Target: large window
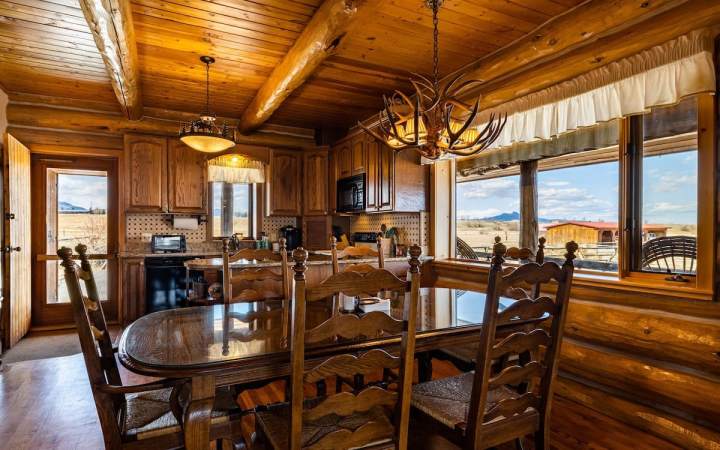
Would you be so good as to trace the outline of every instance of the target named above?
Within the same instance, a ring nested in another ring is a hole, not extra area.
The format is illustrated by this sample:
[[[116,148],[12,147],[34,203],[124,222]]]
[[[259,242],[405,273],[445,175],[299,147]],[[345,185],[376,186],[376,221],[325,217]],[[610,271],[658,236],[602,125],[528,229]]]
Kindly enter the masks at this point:
[[[236,234],[246,237],[252,237],[254,232],[253,219],[254,194],[255,190],[253,184],[239,184],[216,182],[212,182],[210,187],[211,197],[211,221],[213,238],[226,237]]]
[[[619,213],[619,164],[617,160],[606,162],[539,171],[537,176],[538,190],[538,213],[539,235],[546,238],[546,257],[563,257],[565,243],[572,240],[579,245],[576,262],[577,267],[586,269],[610,271],[618,271]],[[616,159],[618,152],[617,147],[610,149]]]
[[[492,247],[495,236],[500,236],[505,244],[509,246],[519,246],[519,175],[512,175],[493,178],[481,179],[458,183],[456,191],[456,233],[459,243],[468,245],[464,249],[471,248],[478,257],[488,257],[492,252]],[[470,257],[471,255],[457,255]]]
[[[691,275],[697,272],[698,201],[697,98],[690,98],[673,107],[656,109],[631,121],[631,133],[634,140],[630,148],[633,156],[629,158],[629,169],[633,176],[631,200],[635,204],[630,209],[632,266],[633,270],[645,272],[659,272],[674,275]]]

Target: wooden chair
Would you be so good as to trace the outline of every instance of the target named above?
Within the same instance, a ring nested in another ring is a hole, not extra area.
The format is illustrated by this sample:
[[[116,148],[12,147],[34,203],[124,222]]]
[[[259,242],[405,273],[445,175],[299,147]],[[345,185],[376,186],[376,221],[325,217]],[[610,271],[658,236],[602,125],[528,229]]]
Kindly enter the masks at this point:
[[[276,253],[268,249],[242,249],[230,255],[228,239],[223,239],[223,295],[225,303],[247,302],[290,299],[290,293],[289,270],[285,239],[280,239],[280,251]],[[231,268],[229,264],[242,260],[257,261],[257,266],[238,268]],[[261,263],[280,262],[280,267],[265,266]],[[277,291],[278,282],[281,286],[281,292]]]
[[[525,264],[504,272],[502,266],[507,248],[497,241],[494,247],[484,312],[484,318],[475,371],[448,378],[417,384],[413,389],[412,403],[414,416],[421,427],[435,427],[455,443],[466,449],[483,449],[514,440],[520,449],[524,435],[535,434],[535,449],[548,449],[548,422],[561,341],[573,275],[573,261],[578,246],[574,241],[566,244],[566,259],[562,267],[553,262]],[[531,329],[514,333],[497,342],[496,337],[497,325],[515,322],[535,324]],[[497,375],[491,372],[491,362],[508,354],[532,356],[528,359],[518,358],[516,364],[503,368]],[[547,296],[537,296],[521,286],[537,286],[552,280],[556,281],[555,300]],[[500,296],[514,298],[516,302],[498,313]],[[549,323],[549,332],[542,326]]]
[[[184,421],[183,400],[187,380],[159,380],[139,385],[123,386],[114,353],[118,350],[113,347],[89,260],[86,254],[87,247],[79,244],[76,249],[80,255],[81,267],[76,266],[71,248],[63,247],[57,253],[65,270],[65,278],[90,384],[94,398],[103,435],[106,449],[160,449],[181,447],[183,443],[182,425]],[[234,398],[219,395],[216,400],[212,421],[211,440],[227,440],[232,447],[238,447],[242,440],[239,417],[235,413]],[[83,295],[79,279],[85,282],[87,296]]]
[[[462,371],[466,372],[474,369],[477,355],[477,343],[471,345],[459,346],[449,349],[442,349],[430,352],[432,358],[449,361],[457,368]],[[533,257],[532,249],[512,247],[507,249],[505,257],[521,262],[531,260]],[[544,261],[544,251],[546,239],[542,236],[539,240],[538,249],[534,258],[535,263],[542,265]],[[421,381],[430,381],[432,373],[432,365],[431,361],[425,361],[423,370],[421,374]],[[539,296],[539,290],[532,293],[535,297]],[[504,364],[504,360],[497,365],[501,368]],[[462,292],[457,292],[458,297],[462,296]],[[499,242],[500,237],[496,237],[496,242]],[[539,289],[539,284],[534,288]]]
[[[332,259],[333,274],[339,273],[340,269],[339,260],[349,260],[361,258],[378,257],[378,268],[384,268],[384,257],[381,245],[381,236],[377,237],[376,243],[377,251],[367,247],[363,247],[349,246],[340,251],[337,250],[337,241],[335,237],[331,235],[330,240]],[[365,273],[377,269],[370,264],[366,263],[358,263],[356,264],[346,264],[344,270]]]
[[[419,264],[420,248],[414,245],[410,250],[410,281],[402,281],[386,269],[375,269],[367,273],[343,272],[333,275],[315,287],[306,287],[305,275],[307,252],[303,249],[296,249],[293,253],[296,288],[295,292],[291,350],[291,403],[271,406],[256,413],[256,422],[260,440],[270,447],[279,450],[309,448],[317,449],[380,448],[407,449],[410,392],[413,374],[413,357],[415,345],[415,331],[420,281]],[[306,304],[326,298],[335,293],[343,292],[349,295],[373,294],[382,290],[397,291],[403,295],[410,292],[410,301],[405,303],[404,320],[397,320],[382,312],[372,312],[359,317],[352,314],[335,315],[314,328],[306,329]],[[357,373],[371,373],[387,368],[397,368],[400,372],[397,391],[392,391],[380,386],[370,386],[357,393],[343,392],[311,399],[304,399],[304,385],[335,376],[350,377]],[[336,354],[318,363],[307,364],[305,360],[306,345],[331,342],[335,339],[375,338],[383,334],[402,335],[400,357],[393,356],[381,349],[375,348],[360,354]]]
[[[694,272],[697,258],[697,241],[695,237],[687,236],[659,237],[645,242],[642,247],[642,258],[641,265],[643,269],[671,273],[679,272],[682,273],[690,273]]]

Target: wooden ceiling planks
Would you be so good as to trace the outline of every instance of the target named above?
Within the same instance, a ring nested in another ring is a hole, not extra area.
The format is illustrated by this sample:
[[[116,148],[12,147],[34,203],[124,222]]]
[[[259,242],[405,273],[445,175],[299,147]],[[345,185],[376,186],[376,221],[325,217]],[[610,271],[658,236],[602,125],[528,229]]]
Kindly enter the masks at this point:
[[[196,113],[205,105],[204,68],[198,58],[206,53],[218,59],[211,71],[211,100],[213,109],[219,116],[239,118],[259,89],[305,28],[323,0],[131,0],[143,104],[147,108],[168,109]],[[397,89],[408,89],[409,72],[429,73],[431,69],[432,41],[432,16],[419,0],[384,0],[380,8],[375,7],[367,19],[351,28],[334,55],[325,60],[305,84],[296,90],[270,118],[270,122],[284,125],[346,127],[378,110],[382,94]],[[10,93],[27,94],[26,99],[55,98],[53,104],[94,104],[113,101],[113,92],[100,55],[76,0],[0,0],[0,81]],[[440,13],[441,75],[446,75],[523,37],[551,18],[578,5],[583,0],[446,0]],[[117,105],[108,105],[107,110],[118,111]]]

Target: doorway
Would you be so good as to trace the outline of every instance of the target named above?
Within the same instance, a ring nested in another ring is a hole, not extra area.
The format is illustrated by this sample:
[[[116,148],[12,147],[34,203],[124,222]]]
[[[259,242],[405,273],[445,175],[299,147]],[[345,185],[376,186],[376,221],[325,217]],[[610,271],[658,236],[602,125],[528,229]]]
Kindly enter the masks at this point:
[[[118,220],[117,189],[117,160],[73,157],[64,158],[35,155],[32,162],[32,193],[34,214],[32,220],[34,238],[32,243],[34,268],[33,272],[32,323],[34,327],[57,327],[71,325],[73,321],[71,305],[64,278],[64,269],[60,264],[57,251],[61,246],[72,248],[74,253],[77,244],[87,245],[87,250],[105,314],[109,320],[117,319],[117,252]]]

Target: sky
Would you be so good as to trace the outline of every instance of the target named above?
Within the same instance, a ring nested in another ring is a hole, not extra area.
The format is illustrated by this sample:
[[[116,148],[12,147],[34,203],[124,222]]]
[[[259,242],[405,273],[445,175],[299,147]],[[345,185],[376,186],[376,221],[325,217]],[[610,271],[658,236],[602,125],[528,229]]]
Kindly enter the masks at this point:
[[[618,196],[619,166],[617,162],[538,172],[538,201],[539,217],[547,219],[601,221],[618,222]],[[644,171],[643,190],[643,222],[658,224],[694,224],[697,220],[697,150],[645,158],[643,164]],[[459,183],[457,189],[457,218],[481,218],[519,211],[519,176],[507,177],[463,183]]]
[[[69,203],[73,205],[85,208],[94,208],[107,209],[107,178],[104,176],[58,174],[58,201]]]

